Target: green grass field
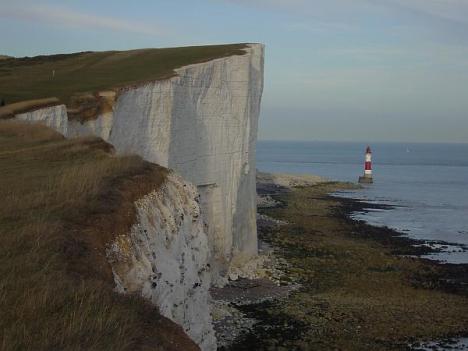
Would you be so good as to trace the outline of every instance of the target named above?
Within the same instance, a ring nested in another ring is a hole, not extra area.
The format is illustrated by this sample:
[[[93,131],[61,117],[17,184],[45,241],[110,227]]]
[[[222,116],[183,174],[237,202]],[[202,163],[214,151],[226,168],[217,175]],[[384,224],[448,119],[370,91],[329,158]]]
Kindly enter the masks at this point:
[[[92,92],[124,86],[146,81],[168,78],[175,74],[174,69],[190,64],[204,62],[218,58],[244,54],[245,44],[234,44],[230,45],[202,46],[156,49],[146,49],[127,51],[88,52],[0,60],[0,100],[4,99],[7,104],[26,100],[56,97],[67,104],[71,95],[78,93]]]

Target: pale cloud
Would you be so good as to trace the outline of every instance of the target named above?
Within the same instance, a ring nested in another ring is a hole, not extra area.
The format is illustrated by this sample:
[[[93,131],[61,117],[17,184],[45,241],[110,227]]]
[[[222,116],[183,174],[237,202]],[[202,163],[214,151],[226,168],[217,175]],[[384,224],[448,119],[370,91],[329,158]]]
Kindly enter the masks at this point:
[[[81,12],[62,7],[40,6],[28,5],[30,6],[20,8],[10,7],[3,8],[0,14],[0,18],[49,23],[66,27],[94,29],[105,29],[115,31],[128,32],[156,36],[161,36],[165,34],[165,31],[156,26],[144,23],[133,21]]]
[[[226,2],[237,4],[247,5],[264,6],[274,6],[287,7],[294,8],[294,7],[306,5],[308,2],[304,0],[223,0]]]
[[[351,1],[347,0],[311,0],[307,1],[303,0],[221,0],[229,3],[275,9],[281,10],[286,9],[302,14],[306,13],[314,17],[324,15],[328,16],[353,15],[365,14],[369,11],[373,13],[382,13],[382,11],[391,13],[400,12],[418,13],[422,15],[453,21],[468,23],[468,0],[386,0],[382,1],[374,0],[355,0]]]
[[[386,2],[386,6],[396,6],[400,8],[421,13],[435,18],[439,18],[452,21],[468,23],[468,1],[464,0],[391,0]]]
[[[377,8],[370,0],[306,0],[221,0],[222,2],[241,5],[245,6],[266,8],[280,10],[289,10],[298,14],[312,16],[314,17],[326,15],[347,15],[351,13],[359,13],[366,9]]]
[[[355,28],[357,27],[350,24],[334,21],[321,21],[315,20],[308,22],[291,22],[285,23],[283,27],[286,31],[293,32],[306,32],[325,33],[329,33],[330,31],[347,32],[357,29]]]

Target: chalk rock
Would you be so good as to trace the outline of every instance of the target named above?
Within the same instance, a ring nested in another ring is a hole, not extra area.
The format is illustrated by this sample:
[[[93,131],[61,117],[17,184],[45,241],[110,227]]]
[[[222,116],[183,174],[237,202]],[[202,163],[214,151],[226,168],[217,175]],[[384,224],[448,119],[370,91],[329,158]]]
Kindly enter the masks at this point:
[[[139,292],[159,307],[162,314],[180,324],[203,350],[215,350],[216,344],[211,325],[208,288],[210,284],[220,286],[227,282],[227,277],[243,276],[243,267],[251,267],[245,263],[255,260],[257,253],[255,157],[257,130],[263,83],[264,45],[251,44],[245,49],[246,53],[182,67],[176,70],[177,75],[171,78],[123,88],[118,91],[113,107],[95,118],[82,121],[69,120],[64,105],[41,109],[16,116],[19,120],[39,121],[69,137],[96,135],[111,143],[119,154],[138,154],[146,160],[172,169],[184,179],[171,175],[163,188],[138,201],[138,220],[129,236],[119,237],[108,252],[113,263],[116,282],[121,292]],[[229,270],[233,262],[236,269]],[[196,192],[200,195],[195,202]]]
[[[68,136],[74,136],[94,134],[110,142],[118,152],[138,154],[147,160],[172,169],[197,186],[201,197],[201,209],[208,228],[209,241],[213,255],[212,263],[214,283],[221,286],[224,281],[222,277],[235,255],[247,261],[257,254],[255,170],[255,148],[263,82],[264,46],[259,44],[251,44],[246,50],[246,54],[227,57],[176,69],[177,76],[161,81],[156,81],[122,90],[119,94],[112,113],[100,116],[95,120],[82,123],[74,121],[69,123]]]
[[[160,189],[136,201],[137,219],[129,234],[117,237],[107,251],[107,256],[112,265],[118,291],[124,293],[137,293],[150,300],[158,306],[161,314],[182,326],[188,335],[204,350],[216,350],[216,341],[212,325],[211,310],[209,303],[210,272],[209,265],[209,246],[198,203],[198,194],[195,187],[171,172]]]
[[[68,122],[66,106],[64,105],[58,105],[56,106],[48,107],[39,109],[34,111],[23,113],[15,115],[15,119],[22,121],[28,122],[32,122],[36,123],[38,122],[56,130],[62,134],[66,136],[68,128]]]

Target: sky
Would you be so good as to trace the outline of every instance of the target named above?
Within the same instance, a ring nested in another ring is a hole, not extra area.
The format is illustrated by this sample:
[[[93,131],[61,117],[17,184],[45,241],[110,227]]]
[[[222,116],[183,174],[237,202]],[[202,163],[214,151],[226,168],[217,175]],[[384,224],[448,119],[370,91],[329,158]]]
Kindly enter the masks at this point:
[[[260,42],[266,45],[265,70],[265,85],[259,131],[259,139],[280,140],[390,141],[417,142],[468,142],[468,0],[164,0],[100,0],[69,1],[65,0],[0,0],[0,54],[22,56],[83,51],[120,50],[140,48],[247,42]]]

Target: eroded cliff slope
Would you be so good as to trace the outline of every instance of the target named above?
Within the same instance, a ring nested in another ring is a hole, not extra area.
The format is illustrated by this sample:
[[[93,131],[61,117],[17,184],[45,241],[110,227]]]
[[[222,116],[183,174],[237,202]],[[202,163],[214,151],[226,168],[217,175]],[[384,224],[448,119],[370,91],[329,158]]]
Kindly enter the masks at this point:
[[[118,291],[127,294],[137,293],[148,299],[158,306],[161,314],[182,325],[184,329],[203,350],[216,350],[216,342],[212,325],[211,310],[209,305],[210,271],[208,241],[205,231],[205,227],[201,218],[197,192],[195,187],[174,174],[170,173],[161,187],[136,202],[137,218],[129,233],[117,237],[108,250],[108,256],[112,265]]]
[[[255,211],[255,146],[263,80],[263,46],[251,45],[243,56],[233,56],[176,69],[178,75],[168,80],[151,82],[135,88],[131,88],[121,91],[112,112],[104,114],[91,121],[69,121],[67,136],[97,135],[110,142],[119,153],[135,153],[152,162],[171,168],[198,187],[201,198],[203,216],[207,222],[209,242],[212,247],[214,276],[216,281],[235,256],[243,255],[246,260],[257,253]]]
[[[259,44],[248,44],[244,50],[244,54],[224,57],[179,68],[174,77],[120,88],[115,94],[113,107],[95,115],[91,118],[68,118],[64,104],[15,115],[19,120],[42,121],[70,137],[96,135],[111,143],[120,154],[134,153],[147,160],[172,169],[197,186],[200,194],[203,216],[208,226],[208,236],[212,251],[213,280],[217,284],[222,284],[225,271],[233,260],[240,265],[257,253],[257,244],[255,214],[255,146],[263,83],[264,46]],[[113,93],[109,91],[95,93],[100,96]]]
[[[171,76],[161,80],[155,79],[81,95],[68,101],[68,105],[60,104],[25,111],[7,112],[18,120],[43,123],[59,131],[68,137],[98,136],[110,143],[119,154],[136,154],[146,160],[172,169],[184,179],[171,176],[159,192],[148,194],[137,202],[137,217],[131,230],[113,242],[112,250],[108,251],[117,285],[122,292],[137,293],[146,297],[158,306],[162,314],[183,326],[186,332],[205,350],[216,349],[215,340],[211,324],[208,289],[210,284],[224,285],[229,267],[235,264],[237,275],[245,263],[257,254],[255,171],[255,145],[263,82],[264,47],[258,43],[235,48],[235,53],[177,68]]]
[[[135,202],[165,186],[167,170],[144,161],[138,157],[117,157],[112,154],[112,147],[97,137],[69,140],[47,127],[15,122],[0,122],[0,231],[1,235],[0,256],[0,349],[5,350],[113,350],[126,351],[143,350],[174,351],[199,349],[177,324],[162,316],[158,309],[141,297],[116,293],[112,268],[106,257],[106,249],[118,237],[129,233],[138,216]]]

